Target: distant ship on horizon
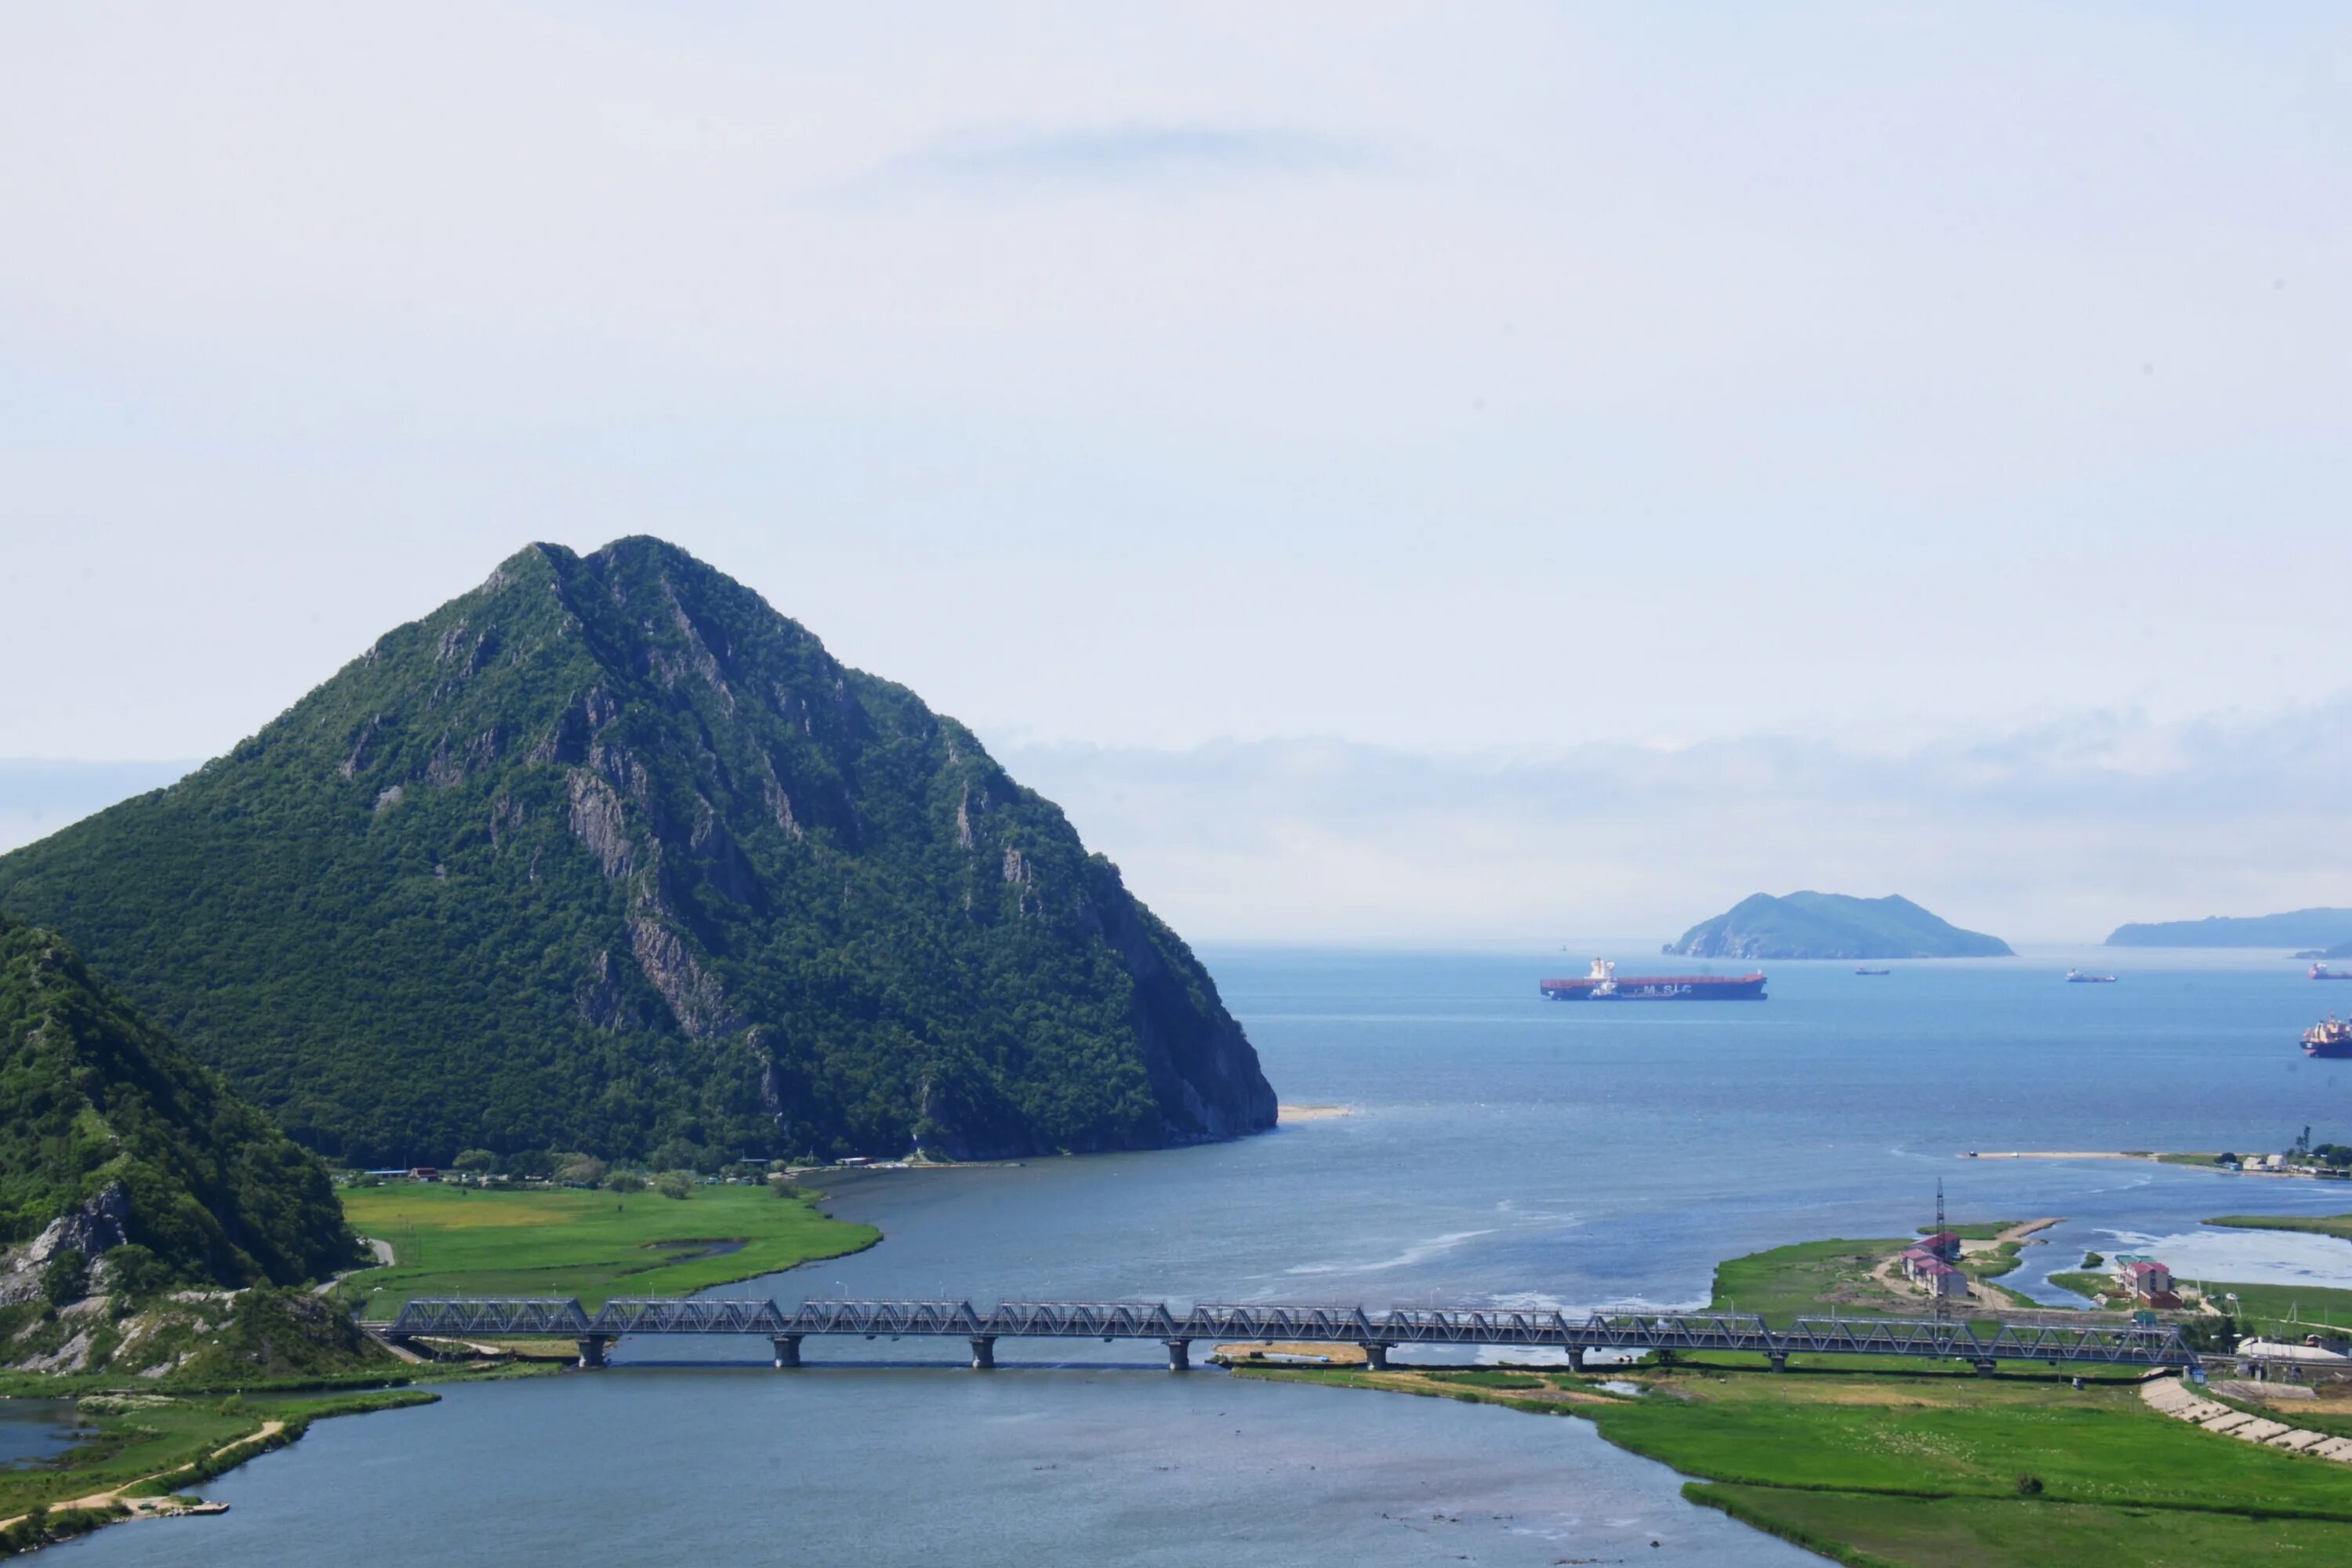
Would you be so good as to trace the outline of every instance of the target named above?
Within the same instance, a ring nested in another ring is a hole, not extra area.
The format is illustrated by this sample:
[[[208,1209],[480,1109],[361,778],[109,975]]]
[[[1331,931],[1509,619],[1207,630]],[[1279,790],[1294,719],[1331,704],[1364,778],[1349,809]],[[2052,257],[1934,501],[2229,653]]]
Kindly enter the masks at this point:
[[[2070,984],[2116,984],[2117,979],[2116,975],[2087,973],[2077,969],[2070,969],[2065,975],[2065,981]]]
[[[2314,963],[2311,966],[2308,976],[2311,980],[2352,980],[2352,971],[2331,970],[2321,963]]]
[[[1873,967],[1865,965],[1858,965],[1853,972],[1858,976],[1885,976],[1892,974],[1891,969],[1884,967]]]
[[[1595,957],[1587,976],[1580,978],[1549,978],[1539,981],[1540,993],[1548,999],[1559,1001],[1675,1000],[1765,1000],[1766,975],[1759,970],[1740,976],[1704,975],[1650,975],[1617,977],[1614,962]]]

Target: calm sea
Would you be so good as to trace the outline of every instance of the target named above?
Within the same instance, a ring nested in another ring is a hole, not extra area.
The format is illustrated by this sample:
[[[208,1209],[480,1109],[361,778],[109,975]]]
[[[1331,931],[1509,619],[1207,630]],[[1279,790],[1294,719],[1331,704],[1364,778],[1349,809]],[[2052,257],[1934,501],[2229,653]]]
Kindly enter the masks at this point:
[[[1813,1237],[1900,1235],[1932,1218],[1938,1180],[1952,1218],[2066,1216],[2015,1280],[2057,1302],[2041,1277],[2126,1243],[2168,1258],[2183,1275],[2352,1284],[2352,1243],[2199,1227],[2216,1213],[2352,1211],[2352,1190],[2114,1161],[1965,1160],[1966,1151],[2282,1148],[2309,1125],[2315,1141],[2352,1142],[2352,1062],[2307,1062],[2295,1038],[2340,993],[2275,955],[2050,952],[2011,961],[1896,964],[1887,978],[1856,977],[1848,964],[1775,964],[1767,1004],[1563,1005],[1536,995],[1540,973],[1582,971],[1578,954],[1460,956],[1211,950],[1204,953],[1286,1104],[1344,1104],[1352,1113],[1225,1146],[958,1172],[877,1173],[837,1183],[835,1210],[885,1229],[880,1247],[729,1293],[1405,1302],[1697,1303],[1719,1258]],[[1788,1563],[1810,1558],[1680,1501],[1674,1474],[1607,1447],[1574,1420],[1152,1371],[1159,1347],[1000,1345],[998,1375],[946,1370],[962,1346],[933,1342],[811,1342],[803,1375],[724,1365],[765,1357],[765,1342],[624,1342],[614,1374],[457,1389],[439,1407],[321,1425],[298,1446],[210,1485],[230,1516],[113,1529],[70,1551],[91,1563],[639,1563],[647,1561],[1275,1563]],[[2119,973],[2115,986],[2064,985],[2074,963]]]

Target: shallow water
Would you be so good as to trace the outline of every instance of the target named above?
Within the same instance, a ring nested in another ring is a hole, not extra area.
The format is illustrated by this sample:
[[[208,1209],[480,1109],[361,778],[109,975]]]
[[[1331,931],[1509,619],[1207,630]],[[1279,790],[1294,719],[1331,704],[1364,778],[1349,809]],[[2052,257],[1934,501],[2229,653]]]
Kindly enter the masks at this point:
[[[1582,958],[1210,952],[1206,956],[1286,1102],[1349,1105],[1354,1113],[1227,1145],[989,1169],[846,1174],[835,1184],[836,1212],[881,1226],[887,1241],[860,1256],[733,1288],[732,1294],[1363,1301],[1486,1300],[1565,1306],[1703,1301],[1718,1258],[1802,1238],[1901,1235],[1932,1219],[1938,1178],[1952,1218],[2067,1216],[2010,1281],[2062,1303],[2041,1278],[2126,1244],[2199,1263],[2225,1257],[2239,1277],[2352,1284],[2352,1244],[2277,1233],[2200,1231],[2210,1214],[2352,1210],[2352,1191],[2131,1162],[1962,1160],[1965,1150],[2278,1149],[2309,1122],[2317,1141],[2352,1141],[2352,1062],[2307,1062],[2294,1044],[2326,998],[2276,957],[2098,952],[2116,986],[2063,985],[2074,952],[1853,976],[1850,965],[1776,965],[1764,1005],[1549,1005],[1534,982]],[[210,1485],[231,1516],[110,1530],[73,1551],[100,1563],[415,1561],[467,1564],[704,1559],[1008,1563],[1551,1563],[1564,1556],[1735,1563],[1807,1560],[1679,1500],[1677,1477],[1601,1445],[1584,1423],[1456,1405],[1158,1373],[1159,1345],[1000,1342],[1000,1374],[951,1371],[960,1342],[809,1342],[810,1373],[653,1367],[648,1361],[764,1362],[765,1341],[623,1341],[614,1374],[455,1390],[440,1407],[323,1424],[297,1446]]]
[[[0,1468],[15,1468],[51,1458],[72,1446],[85,1429],[71,1400],[6,1399],[0,1397]]]

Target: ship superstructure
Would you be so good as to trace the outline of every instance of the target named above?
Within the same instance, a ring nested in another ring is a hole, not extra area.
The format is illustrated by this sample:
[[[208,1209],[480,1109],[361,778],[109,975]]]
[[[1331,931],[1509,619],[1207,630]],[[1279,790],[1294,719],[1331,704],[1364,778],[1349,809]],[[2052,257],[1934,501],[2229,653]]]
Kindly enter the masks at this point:
[[[1760,971],[1737,976],[1711,975],[1653,975],[1618,976],[1614,961],[1595,958],[1585,978],[1545,978],[1538,983],[1543,996],[1557,1001],[1708,1000],[1764,1000],[1766,975]]]
[[[2308,1057],[2327,1058],[2352,1058],[2352,1023],[2340,1021],[2331,1015],[2324,1021],[2306,1031],[2302,1037],[2302,1048]]]

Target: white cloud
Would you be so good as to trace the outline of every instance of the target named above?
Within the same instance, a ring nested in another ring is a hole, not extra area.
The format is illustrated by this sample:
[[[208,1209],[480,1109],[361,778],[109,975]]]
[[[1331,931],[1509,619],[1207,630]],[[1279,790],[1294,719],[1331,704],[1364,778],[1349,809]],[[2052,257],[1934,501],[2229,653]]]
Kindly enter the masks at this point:
[[[1433,754],[1320,740],[1215,744],[1177,752],[1025,745],[1001,750],[1016,776],[1062,804],[1091,844],[1120,862],[1132,886],[1186,933],[1203,938],[1310,941],[1522,940],[1633,933],[1664,939],[1750,893],[1807,887],[1870,896],[1900,891],[1960,924],[2020,940],[2097,940],[2122,921],[2352,903],[2352,868],[2326,847],[2341,840],[2344,778],[2352,775],[2352,698],[2276,717],[2160,723],[2137,714],[2091,712],[2015,731],[1879,750],[1769,733],[1671,749],[1601,743],[1549,751]]]

